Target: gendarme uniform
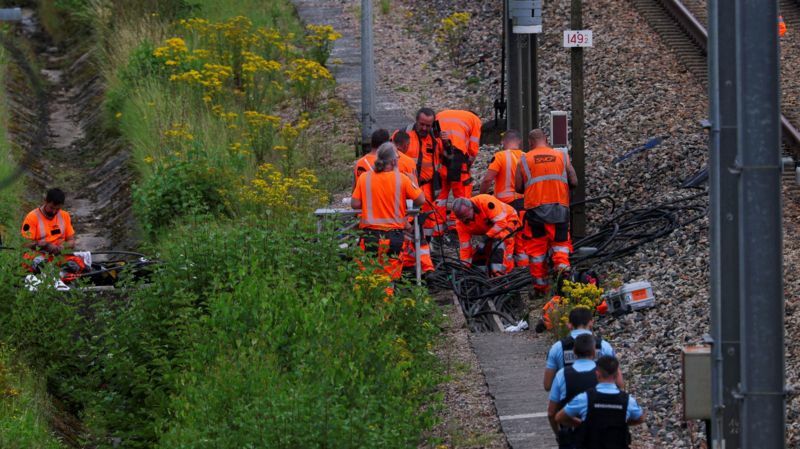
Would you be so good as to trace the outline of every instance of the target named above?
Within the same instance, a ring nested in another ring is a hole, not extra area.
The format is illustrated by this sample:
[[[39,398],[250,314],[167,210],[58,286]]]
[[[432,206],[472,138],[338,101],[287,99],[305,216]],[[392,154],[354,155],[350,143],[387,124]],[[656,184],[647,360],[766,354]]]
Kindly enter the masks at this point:
[[[595,372],[596,365],[593,360],[585,359],[577,359],[571,364],[559,370],[556,374],[550,394],[549,400],[559,404],[559,410],[565,407],[573,398],[597,385],[597,378]],[[571,449],[576,447],[577,433],[572,429],[562,427],[558,434],[559,449]]]
[[[562,408],[569,417],[582,419],[581,432],[577,447],[584,449],[628,449],[631,439],[627,421],[639,419],[642,415],[642,410],[632,396],[618,389],[614,383],[599,383],[596,387],[578,395]]]
[[[569,336],[553,344],[548,353],[546,368],[556,370],[563,368],[568,365],[570,365],[576,360],[572,349],[574,346],[574,339],[583,334],[591,334],[591,331],[584,329],[576,329],[571,331]],[[614,356],[614,350],[608,342],[596,337],[596,358],[603,356]]]

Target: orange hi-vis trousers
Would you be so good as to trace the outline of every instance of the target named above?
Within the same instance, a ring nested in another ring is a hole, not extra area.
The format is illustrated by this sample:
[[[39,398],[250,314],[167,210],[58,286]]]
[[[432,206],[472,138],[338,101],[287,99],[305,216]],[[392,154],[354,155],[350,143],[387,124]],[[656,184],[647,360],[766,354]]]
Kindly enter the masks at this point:
[[[405,236],[402,250],[400,256],[403,268],[410,268],[415,269],[416,265],[414,236],[412,228],[412,233],[405,233]],[[431,257],[431,250],[429,245],[424,236],[421,236],[420,243],[420,256],[421,270],[424,273],[436,270]]]
[[[572,251],[572,245],[569,233],[569,223],[554,224],[526,221],[526,238],[527,254],[529,258],[529,266],[534,288],[538,291],[548,291],[550,280],[547,261],[548,253],[552,252],[553,270],[562,270],[570,267],[569,256]]]
[[[442,236],[446,230],[455,230],[456,217],[451,210],[448,214],[447,205],[451,191],[454,198],[471,198],[473,189],[473,181],[469,172],[465,165],[465,170],[461,175],[461,180],[457,182],[452,182],[447,180],[447,172],[446,167],[441,168],[442,188],[436,200],[436,216],[446,218],[446,226],[440,234],[434,233],[434,236]]]
[[[401,259],[401,253],[404,242],[402,231],[387,231],[386,233],[373,231],[368,231],[359,241],[359,245],[362,250],[368,253],[376,254],[378,264],[382,267],[382,271],[386,274],[393,280],[399,279],[402,275],[403,263]],[[364,269],[363,263],[359,260],[359,265]]]
[[[471,261],[472,266],[479,267],[486,267],[488,264],[488,270],[491,276],[498,276],[507,274],[513,270],[515,266],[515,256],[516,241],[514,237],[509,237],[502,241],[483,236],[482,247],[474,252]]]
[[[445,224],[445,215],[436,208],[436,197],[434,196],[433,183],[429,182],[420,187],[425,195],[426,202],[422,205],[420,209],[422,213],[431,212],[423,222],[423,236],[428,240],[434,236],[441,236],[446,229]]]

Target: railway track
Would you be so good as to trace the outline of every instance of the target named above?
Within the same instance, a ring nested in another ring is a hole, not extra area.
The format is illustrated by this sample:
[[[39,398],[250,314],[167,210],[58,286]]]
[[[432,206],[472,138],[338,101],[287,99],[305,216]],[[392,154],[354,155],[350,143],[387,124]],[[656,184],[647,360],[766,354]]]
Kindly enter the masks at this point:
[[[679,58],[701,83],[707,84],[707,65],[706,54],[708,35],[705,27],[680,0],[631,0],[636,8],[649,24],[661,37],[668,46],[676,52]],[[781,115],[782,135],[784,142],[785,150],[794,156],[796,160],[800,158],[800,131],[792,124],[800,122],[800,116],[796,116],[796,112],[790,111],[791,116]],[[789,22],[796,20],[800,21],[800,5],[797,0],[780,0],[781,11]]]

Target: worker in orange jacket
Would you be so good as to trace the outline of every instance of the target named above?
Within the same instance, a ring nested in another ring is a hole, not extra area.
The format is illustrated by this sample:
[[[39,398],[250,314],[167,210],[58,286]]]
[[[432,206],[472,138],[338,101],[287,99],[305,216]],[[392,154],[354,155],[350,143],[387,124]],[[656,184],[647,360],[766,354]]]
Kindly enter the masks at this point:
[[[443,144],[441,153],[442,163],[440,170],[442,181],[442,189],[437,198],[437,213],[444,216],[447,210],[447,202],[451,191],[454,198],[470,198],[472,194],[472,179],[470,169],[479,152],[479,148],[482,124],[480,118],[472,112],[461,110],[445,110],[436,114],[436,121],[440,130]],[[448,230],[454,229],[455,223],[455,216],[451,214],[448,218]]]
[[[787,29],[787,27],[784,20],[782,15],[778,15],[778,25],[779,37],[783,37],[786,33]]]
[[[482,253],[488,260],[490,275],[500,275],[510,272],[514,267],[515,238],[513,234],[523,225],[514,209],[491,195],[481,194],[469,199],[465,198],[456,198],[453,203],[453,211],[457,219],[456,226],[460,249],[459,255],[461,260],[471,265],[477,252],[472,243],[472,236],[485,236]]]
[[[362,250],[377,254],[377,260],[387,275],[393,279],[398,279],[402,273],[402,264],[400,256],[404,241],[404,231],[409,226],[406,214],[406,199],[412,199],[415,206],[420,207],[425,200],[422,191],[406,176],[397,171],[398,160],[395,145],[388,141],[378,148],[372,171],[368,171],[358,178],[351,200],[351,208],[361,210],[359,228],[364,232],[359,244]]]
[[[494,154],[485,173],[480,186],[480,194],[488,194],[494,183],[494,196],[503,202],[512,206],[518,212],[520,219],[524,222],[524,210],[523,195],[516,192],[515,183],[518,166],[523,155],[522,146],[522,137],[518,131],[510,129],[503,134],[502,144],[503,150]],[[526,252],[527,245],[523,241],[529,237],[521,230],[515,239],[517,251],[515,253],[515,262],[517,267],[527,267],[529,263],[529,258]]]
[[[494,183],[494,196],[507,204],[511,205],[518,211],[523,210],[523,195],[516,192],[515,183],[517,169],[523,155],[522,146],[522,137],[518,131],[511,129],[504,133],[502,141],[502,150],[494,154],[485,173],[480,186],[480,194],[489,193]]]
[[[525,219],[530,238],[527,242],[527,254],[530,258],[529,265],[534,287],[538,292],[546,292],[549,288],[547,261],[548,252],[552,252],[552,260],[555,270],[563,271],[570,268],[569,258],[572,248],[569,232],[569,188],[577,186],[577,176],[569,161],[567,154],[549,147],[544,132],[540,129],[534,129],[529,134],[530,151],[523,156],[516,174],[516,191],[524,194]]]
[[[417,187],[416,164],[414,159],[406,155],[410,145],[410,136],[404,131],[398,131],[393,135],[392,140],[397,149],[398,163],[398,168],[400,172],[408,175]],[[401,256],[404,268],[412,268],[416,266],[416,246],[414,240],[414,231],[405,233],[405,240]],[[429,243],[423,233],[423,237],[420,241],[420,263],[423,274],[434,271],[435,267],[432,260]],[[413,218],[408,221],[413,224]]]
[[[43,263],[53,261],[55,257],[74,247],[75,234],[69,213],[62,209],[66,198],[65,193],[60,189],[54,188],[47,191],[42,205],[29,212],[24,219],[21,228],[21,236],[28,241],[21,246],[30,250],[22,255],[26,262],[22,265],[31,272],[39,272]],[[83,270],[85,266],[82,259],[74,256],[74,266],[70,264],[64,268],[71,272],[77,272]],[[63,265],[72,261],[73,257],[66,255],[57,263]]]
[[[376,129],[371,135],[370,147],[371,151],[362,157],[358,159],[354,165],[354,180],[353,187],[354,189],[361,174],[373,170],[378,148],[384,143],[390,141],[389,132],[385,129]]]
[[[409,144],[405,154],[415,160],[419,181],[418,185],[422,188],[426,198],[426,202],[420,210],[424,213],[433,211],[433,206],[436,199],[436,191],[440,189],[441,181],[438,171],[440,164],[440,154],[442,146],[442,140],[433,136],[431,131],[435,120],[435,110],[424,107],[417,111],[414,124],[407,127],[404,132],[409,135]],[[444,235],[445,227],[445,216],[433,213],[428,215],[423,224],[423,234],[428,240],[432,237]],[[394,132],[393,138],[395,139],[400,130]]]

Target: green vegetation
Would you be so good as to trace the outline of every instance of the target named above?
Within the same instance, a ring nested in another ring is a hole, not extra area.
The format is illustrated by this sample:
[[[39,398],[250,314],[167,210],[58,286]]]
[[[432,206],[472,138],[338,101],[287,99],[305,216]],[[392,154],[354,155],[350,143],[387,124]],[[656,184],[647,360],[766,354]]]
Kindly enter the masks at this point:
[[[0,346],[0,447],[11,449],[60,449],[64,446],[50,433],[49,424],[50,417],[46,412],[50,407],[43,383],[34,376],[27,367],[19,365],[14,365],[8,349]]]
[[[420,290],[401,285],[393,296],[386,296],[386,279],[358,269],[355,252],[343,254],[332,234],[317,236],[311,210],[326,202],[329,193],[347,185],[349,171],[340,169],[351,156],[345,145],[355,127],[341,103],[333,97],[333,82],[325,64],[338,33],[327,27],[301,27],[287,2],[276,0],[161,1],[131,2],[56,0],[46,3],[51,15],[90,25],[99,65],[108,86],[104,126],[128,142],[139,178],[133,189],[135,213],[146,233],[145,249],[163,261],[146,287],[126,279],[126,296],[19,289],[21,270],[15,254],[0,254],[0,337],[17,350],[17,357],[46,379],[48,390],[84,423],[86,447],[161,448],[362,447],[413,448],[434,424],[440,369],[431,349],[439,330],[436,305]]]

